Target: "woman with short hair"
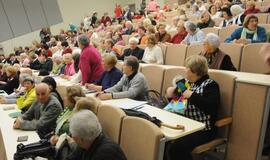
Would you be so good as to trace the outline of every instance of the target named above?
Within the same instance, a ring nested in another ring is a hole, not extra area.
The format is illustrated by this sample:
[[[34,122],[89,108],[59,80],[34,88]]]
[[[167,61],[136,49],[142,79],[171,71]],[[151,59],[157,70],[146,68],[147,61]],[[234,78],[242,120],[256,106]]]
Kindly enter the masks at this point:
[[[248,15],[247,17],[246,15],[243,25],[243,27],[237,29],[232,33],[230,37],[225,40],[226,43],[237,43],[241,44],[256,43],[261,43],[266,42],[266,33],[264,28],[259,26],[258,25],[258,17],[257,17],[254,15]]]
[[[115,85],[121,78],[123,74],[122,73],[119,69],[115,67],[117,63],[117,59],[115,56],[111,55],[106,55],[103,60],[105,70],[101,76],[101,78],[97,81],[91,84],[86,83],[86,85],[85,85],[88,89],[93,90],[99,92],[111,87]]]
[[[208,11],[204,11],[204,13],[203,11],[200,17],[200,22],[198,22],[197,26],[199,27],[197,28],[204,29],[202,28],[214,27],[215,23],[212,19]]]
[[[222,17],[225,19],[220,23],[219,27],[226,27],[230,25],[232,25],[233,21],[232,16],[232,12],[231,14],[230,8],[226,7],[225,7],[221,9],[222,15]]]
[[[186,58],[186,81],[190,84],[190,88],[188,88],[184,91],[182,93],[180,88],[174,87],[169,87],[167,90],[167,96],[170,98],[175,96],[179,97],[183,96],[187,101],[187,105],[186,105],[183,113],[185,117],[198,121],[205,124],[206,128],[204,130],[196,132],[176,140],[172,143],[168,143],[166,147],[166,158],[172,160],[177,160],[181,159],[188,160],[192,160],[191,151],[196,147],[203,144],[208,142],[215,138],[215,124],[217,117],[218,108],[220,104],[220,95],[219,86],[213,79],[209,78],[208,71],[208,67],[207,60],[202,56],[198,55],[194,55]],[[181,80],[177,82],[176,86],[180,86],[177,84],[184,80]]]
[[[164,63],[162,50],[161,49],[157,44],[157,41],[155,35],[150,35],[149,37],[148,35],[147,44],[147,48],[146,46],[144,54],[142,60],[142,61],[146,63],[158,64],[162,64]]]
[[[188,32],[188,34],[185,38],[185,39],[180,43],[189,45],[192,44],[198,44],[202,43],[205,37],[205,33],[198,28],[196,24],[190,21],[186,21],[188,22],[185,22],[184,27],[185,27],[187,32]]]
[[[7,94],[11,94],[14,90],[14,89],[18,88],[19,84],[19,78],[17,74],[18,71],[16,67],[12,66],[9,66],[6,68],[7,82],[1,81],[0,88],[0,90],[4,90]]]
[[[236,71],[236,69],[233,64],[229,55],[225,54],[224,52],[219,49],[220,43],[220,41],[219,36],[213,33],[208,33],[205,38],[203,45],[204,47],[204,51],[199,54],[202,55],[206,58],[210,69],[216,69],[227,70]]]

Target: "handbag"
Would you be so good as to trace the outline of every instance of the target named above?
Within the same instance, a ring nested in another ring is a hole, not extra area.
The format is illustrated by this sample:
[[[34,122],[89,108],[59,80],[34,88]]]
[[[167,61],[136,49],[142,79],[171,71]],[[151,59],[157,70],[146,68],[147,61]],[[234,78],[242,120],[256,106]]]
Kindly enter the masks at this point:
[[[148,90],[147,95],[146,97],[145,95],[145,98],[147,102],[149,105],[157,107],[163,109],[168,103],[168,99],[164,96],[163,96],[158,92],[154,90]]]
[[[41,157],[52,159],[54,157],[55,153],[55,149],[53,145],[52,146],[48,139],[41,139],[40,141],[26,145],[25,145],[21,143],[17,145],[17,150],[15,154],[14,155],[14,160],[21,160],[27,158],[31,158],[33,159],[38,156]]]

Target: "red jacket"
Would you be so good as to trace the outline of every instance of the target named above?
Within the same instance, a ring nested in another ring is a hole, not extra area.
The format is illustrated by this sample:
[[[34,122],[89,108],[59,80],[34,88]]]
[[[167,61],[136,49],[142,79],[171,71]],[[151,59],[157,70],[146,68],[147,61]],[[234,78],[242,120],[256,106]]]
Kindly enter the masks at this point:
[[[103,15],[100,22],[104,24],[105,27],[106,25],[107,21],[108,22],[112,23],[111,18],[108,16],[104,17]]]
[[[260,13],[260,9],[255,8],[252,8],[245,10],[244,15],[252,14],[259,13]]]
[[[183,31],[174,35],[171,41],[171,43],[176,44],[180,44],[185,37],[186,37],[188,33],[185,31]]]
[[[92,83],[95,81],[99,80],[99,79],[101,75],[104,71],[103,65],[102,64],[102,60],[101,56],[97,50],[97,49],[90,45],[84,48],[83,48],[81,53],[80,58],[79,68],[81,72],[82,76],[82,85],[84,85],[86,83]]]

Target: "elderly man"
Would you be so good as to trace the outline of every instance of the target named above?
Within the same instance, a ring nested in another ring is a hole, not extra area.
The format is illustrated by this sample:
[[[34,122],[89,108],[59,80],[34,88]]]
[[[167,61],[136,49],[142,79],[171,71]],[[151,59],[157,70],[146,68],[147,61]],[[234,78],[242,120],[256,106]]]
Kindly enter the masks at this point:
[[[145,96],[147,95],[148,87],[147,81],[142,73],[138,72],[139,67],[139,63],[137,58],[133,56],[128,56],[130,57],[126,57],[124,62],[123,69],[123,73],[125,74],[117,84],[112,87],[107,89],[103,92],[100,92],[95,95],[102,100],[128,98],[139,100],[145,100]]]
[[[82,78],[82,85],[84,85],[86,83],[93,83],[93,82],[98,80],[103,72],[104,70],[102,63],[102,59],[100,54],[97,50],[97,49],[90,45],[89,46],[90,41],[88,37],[86,35],[82,35],[78,37],[78,44],[82,51],[81,52],[80,59],[79,68],[81,72]]]
[[[124,50],[124,52],[122,56],[117,59],[121,60],[125,60],[123,59],[128,56],[133,56],[137,57],[138,60],[141,60],[143,56],[144,52],[144,49],[138,47],[138,41],[139,43],[138,39],[137,39],[133,37],[129,39],[129,44],[130,48]]]
[[[77,145],[75,151],[66,159],[71,160],[91,160],[126,160],[126,158],[123,152],[120,147],[102,134],[102,129],[100,124],[97,118],[94,113],[88,110],[84,110],[77,112],[71,117],[70,122],[70,132],[74,141],[75,141]],[[70,144],[74,145],[74,143]]]
[[[17,118],[13,126],[14,129],[29,130],[37,130],[38,135],[39,134],[40,138],[42,138],[47,134],[53,131],[56,125],[56,120],[62,111],[62,108],[60,103],[57,98],[53,97],[55,96],[50,95],[50,89],[48,85],[44,83],[41,83],[36,86],[36,97],[37,99],[31,106],[22,116]]]
[[[126,21],[125,26],[125,30],[123,34],[124,35],[131,35],[134,31],[135,33],[134,27],[133,29],[133,25],[131,21]]]

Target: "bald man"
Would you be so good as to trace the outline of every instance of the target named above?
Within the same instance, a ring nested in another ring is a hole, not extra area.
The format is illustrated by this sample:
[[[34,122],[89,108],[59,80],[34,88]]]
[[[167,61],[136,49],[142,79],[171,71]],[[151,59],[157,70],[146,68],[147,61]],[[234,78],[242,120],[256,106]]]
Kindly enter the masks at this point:
[[[51,132],[55,129],[57,117],[59,116],[62,111],[62,108],[60,103],[56,97],[50,95],[50,91],[48,85],[44,83],[41,83],[36,86],[36,100],[27,111],[22,116],[17,118],[15,122],[13,127],[14,129],[29,130],[37,130],[38,135],[39,134],[40,138],[42,138],[47,134]]]

